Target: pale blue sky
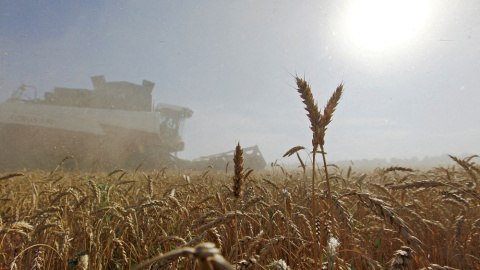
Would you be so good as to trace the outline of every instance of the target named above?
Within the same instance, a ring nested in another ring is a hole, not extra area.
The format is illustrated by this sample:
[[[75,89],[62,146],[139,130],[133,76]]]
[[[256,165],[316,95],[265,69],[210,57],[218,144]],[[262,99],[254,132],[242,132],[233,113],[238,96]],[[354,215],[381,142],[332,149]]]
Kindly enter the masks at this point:
[[[278,159],[290,148],[297,145],[311,146],[311,137],[308,120],[290,74],[296,72],[310,81],[316,99],[322,108],[339,82],[345,82],[344,93],[327,133],[326,148],[329,160],[426,156],[469,153],[480,154],[480,33],[480,2],[472,0],[457,2],[442,0],[429,2],[426,20],[406,42],[378,50],[369,50],[356,45],[348,29],[349,13],[353,1],[94,1],[48,1],[0,0],[0,100],[4,101],[22,83],[35,85],[41,94],[57,86],[91,88],[90,76],[105,74],[107,81],[126,81],[138,83],[145,79],[155,82],[154,95],[156,102],[168,103],[190,107],[195,113],[187,123],[184,136],[187,149],[179,156],[190,159],[232,149],[238,141],[245,147],[258,144],[268,162]]]

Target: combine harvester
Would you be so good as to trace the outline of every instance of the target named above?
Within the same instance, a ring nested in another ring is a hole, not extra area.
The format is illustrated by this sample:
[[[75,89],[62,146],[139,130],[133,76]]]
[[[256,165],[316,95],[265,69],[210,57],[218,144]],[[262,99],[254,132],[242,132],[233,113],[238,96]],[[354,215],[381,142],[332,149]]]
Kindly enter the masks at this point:
[[[154,83],[144,80],[141,85],[125,82],[106,82],[104,76],[96,76],[91,78],[95,90],[57,87],[51,92],[46,92],[44,100],[36,98],[36,87],[23,85],[13,92],[11,98],[0,105],[0,170],[31,169],[54,169],[65,157],[73,157],[62,166],[72,169],[93,170],[134,169],[140,165],[143,170],[161,169],[165,167],[181,169],[203,169],[209,166],[223,170],[233,155],[229,152],[205,157],[192,161],[183,160],[176,157],[176,153],[184,150],[184,143],[181,136],[185,120],[194,114],[189,108],[160,103],[154,106],[152,95]],[[257,147],[246,148],[244,156],[246,166],[255,169],[263,169],[266,163]],[[35,97],[29,97],[26,93],[32,91]]]

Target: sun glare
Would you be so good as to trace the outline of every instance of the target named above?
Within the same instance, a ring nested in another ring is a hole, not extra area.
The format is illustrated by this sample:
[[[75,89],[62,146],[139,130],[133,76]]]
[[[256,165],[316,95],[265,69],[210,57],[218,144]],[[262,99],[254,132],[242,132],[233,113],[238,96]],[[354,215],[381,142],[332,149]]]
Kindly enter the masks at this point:
[[[407,40],[422,26],[427,14],[427,7],[426,0],[359,0],[354,2],[349,15],[349,25],[351,33],[355,43],[367,49],[378,50],[398,45]]]

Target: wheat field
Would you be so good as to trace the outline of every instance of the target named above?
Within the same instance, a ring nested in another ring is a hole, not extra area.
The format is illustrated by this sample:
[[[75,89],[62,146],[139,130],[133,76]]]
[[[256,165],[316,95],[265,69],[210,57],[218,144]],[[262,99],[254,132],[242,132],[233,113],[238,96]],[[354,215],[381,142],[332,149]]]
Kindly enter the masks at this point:
[[[343,84],[337,88],[322,113],[318,108],[305,81],[297,77],[296,82],[310,119],[313,138],[311,151],[302,146],[292,147],[285,156],[297,155],[301,166],[297,169],[287,169],[275,163],[263,171],[253,171],[243,166],[242,147],[237,144],[232,169],[217,171],[208,168],[196,171],[181,171],[168,168],[145,172],[138,169],[134,171],[90,172],[63,171],[61,164],[51,171],[14,172],[0,175],[0,269],[392,269],[480,269],[480,196],[478,155],[461,159],[451,156],[456,165],[419,170],[403,167],[379,168],[365,172],[358,168],[343,168],[327,163],[324,150],[326,130],[342,94]],[[306,152],[308,157],[301,157],[299,152]]]
[[[306,269],[313,269],[311,210],[311,190],[307,182],[308,170],[290,171],[276,166],[267,171],[250,173],[245,179],[241,196],[235,199],[233,173],[213,171],[183,172],[165,170],[148,173],[117,171],[111,173],[37,172],[11,174],[1,177],[0,269],[129,269],[160,255],[186,247],[193,247],[202,243],[213,243],[217,250],[212,251],[240,269]],[[327,199],[322,187],[325,183],[321,180],[316,194],[318,205],[317,230],[322,242],[322,264],[333,269],[480,269],[480,196],[477,184],[479,168],[471,159],[459,160],[460,165],[423,171],[411,171],[404,168],[380,168],[366,174],[330,166],[334,212],[334,224],[330,223]],[[144,269],[199,269],[195,256],[176,256],[156,261]],[[336,242],[329,238],[334,225],[337,232]],[[238,245],[236,241],[235,226],[238,230]]]

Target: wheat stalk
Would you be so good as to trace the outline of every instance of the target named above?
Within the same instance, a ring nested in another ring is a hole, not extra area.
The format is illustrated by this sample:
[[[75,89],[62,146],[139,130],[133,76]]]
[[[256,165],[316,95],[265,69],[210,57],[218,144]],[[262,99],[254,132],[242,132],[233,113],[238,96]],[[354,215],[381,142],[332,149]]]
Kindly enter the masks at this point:
[[[3,180],[5,180],[11,178],[20,176],[24,176],[24,174],[22,173],[14,173],[1,177],[0,176],[0,181]]]
[[[239,254],[240,248],[238,232],[238,214],[237,216],[238,202],[242,191],[244,179],[243,150],[238,142],[236,147],[235,152],[233,159],[234,165],[234,175],[233,179],[234,185],[233,190],[234,188],[235,208],[235,218],[234,222],[235,234],[236,243],[237,243],[236,261],[240,261]],[[235,263],[235,269],[237,266]]]
[[[339,85],[327,103],[325,107],[322,115],[319,110],[316,102],[313,97],[310,86],[305,80],[296,76],[297,90],[301,97],[306,107],[307,115],[310,121],[311,126],[310,128],[313,133],[312,146],[313,144],[312,173],[312,227],[315,227],[316,206],[315,195],[315,174],[316,154],[318,149],[320,148],[322,156],[326,178],[328,199],[329,203],[331,222],[334,223],[330,181],[328,173],[324,149],[325,139],[324,139],[328,124],[331,122],[333,114],[340,99],[343,91],[343,84]],[[315,267],[318,268],[317,245],[314,243],[314,255]],[[292,154],[301,149],[297,147],[298,148],[293,148],[286,153],[286,155]],[[335,238],[335,230],[333,225],[333,234]],[[316,243],[316,237],[312,240]],[[322,250],[320,246],[320,252]]]

